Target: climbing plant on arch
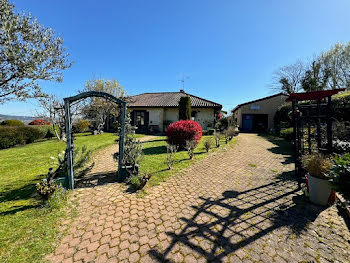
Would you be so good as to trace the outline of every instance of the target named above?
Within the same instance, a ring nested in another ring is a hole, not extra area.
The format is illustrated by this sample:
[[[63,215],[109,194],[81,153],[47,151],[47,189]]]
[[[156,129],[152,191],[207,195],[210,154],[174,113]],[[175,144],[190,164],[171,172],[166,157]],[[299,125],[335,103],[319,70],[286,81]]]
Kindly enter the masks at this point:
[[[111,95],[111,94],[104,92],[90,91],[88,92],[81,93],[75,96],[64,98],[65,117],[66,125],[67,152],[68,179],[69,187],[72,191],[74,188],[74,179],[73,158],[73,154],[74,144],[72,134],[72,128],[70,108],[71,103],[80,100],[90,97],[99,97],[107,99],[122,106],[121,121],[121,129],[119,141],[119,152],[120,152],[118,160],[118,180],[120,176],[120,167],[122,167],[122,164],[124,152],[124,146],[125,126],[126,106],[126,102]]]

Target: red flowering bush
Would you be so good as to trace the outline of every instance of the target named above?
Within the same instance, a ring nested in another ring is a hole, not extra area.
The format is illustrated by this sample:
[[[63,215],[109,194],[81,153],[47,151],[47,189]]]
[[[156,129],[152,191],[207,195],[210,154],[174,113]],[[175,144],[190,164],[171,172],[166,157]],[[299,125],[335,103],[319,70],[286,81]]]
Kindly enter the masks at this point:
[[[49,125],[51,124],[47,121],[42,119],[36,119],[32,121],[28,124],[31,125]]]
[[[170,124],[168,128],[166,133],[167,137],[167,140],[169,144],[176,145],[180,146],[182,148],[186,146],[186,141],[195,141],[197,145],[198,144],[202,136],[202,130],[201,126],[198,122],[191,120],[180,120],[180,121]]]

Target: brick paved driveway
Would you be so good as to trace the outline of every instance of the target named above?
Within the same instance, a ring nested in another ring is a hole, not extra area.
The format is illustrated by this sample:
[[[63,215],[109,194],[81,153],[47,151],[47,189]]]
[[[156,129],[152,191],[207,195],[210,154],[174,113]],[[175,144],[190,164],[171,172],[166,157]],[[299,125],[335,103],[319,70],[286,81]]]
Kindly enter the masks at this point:
[[[255,134],[240,134],[236,146],[225,151],[219,151],[192,166],[182,175],[175,176],[159,186],[149,189],[149,195],[143,198],[137,198],[135,194],[128,194],[120,184],[111,184],[76,190],[75,194],[79,204],[79,215],[55,252],[49,259],[56,262],[163,262],[168,260],[172,262],[335,262],[350,262],[350,235],[346,224],[334,206],[326,209],[312,205],[303,197],[289,173],[293,168],[290,158],[279,146]]]

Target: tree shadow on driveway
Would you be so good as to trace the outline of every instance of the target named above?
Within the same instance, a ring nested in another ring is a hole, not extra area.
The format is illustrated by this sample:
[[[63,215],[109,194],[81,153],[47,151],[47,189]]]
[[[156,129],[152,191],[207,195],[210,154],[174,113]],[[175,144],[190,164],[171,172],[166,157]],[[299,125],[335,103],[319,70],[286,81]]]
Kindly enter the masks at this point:
[[[298,189],[296,183],[290,180],[276,179],[276,182],[274,182],[240,192],[234,191],[226,191],[222,193],[222,197],[218,199],[199,197],[204,202],[199,206],[193,206],[195,213],[191,218],[183,217],[179,219],[187,224],[177,231],[165,233],[172,239],[170,245],[163,250],[153,249],[149,251],[150,256],[160,262],[172,262],[170,258],[175,247],[186,247],[198,255],[204,256],[207,262],[223,262],[226,256],[246,246],[279,228],[284,227],[288,227],[291,235],[299,235],[308,224],[316,219],[318,215],[324,208],[312,205],[305,198]]]
[[[285,160],[281,163],[283,164],[287,164],[294,163],[293,150],[294,152],[293,145],[291,142],[285,140],[285,139],[269,135],[264,134],[260,134],[258,135],[262,137],[274,144],[275,146],[268,149],[271,152],[275,154],[282,155]]]

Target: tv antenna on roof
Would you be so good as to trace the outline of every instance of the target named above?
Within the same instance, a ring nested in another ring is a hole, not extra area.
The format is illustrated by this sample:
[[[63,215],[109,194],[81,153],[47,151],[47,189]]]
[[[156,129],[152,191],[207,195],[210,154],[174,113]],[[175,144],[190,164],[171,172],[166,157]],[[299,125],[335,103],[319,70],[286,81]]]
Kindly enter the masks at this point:
[[[185,82],[186,79],[189,79],[189,76],[188,76],[183,73],[182,74],[182,75],[180,79],[178,81],[182,83],[182,90],[184,90]]]

